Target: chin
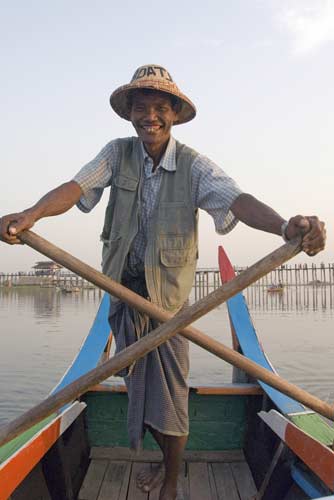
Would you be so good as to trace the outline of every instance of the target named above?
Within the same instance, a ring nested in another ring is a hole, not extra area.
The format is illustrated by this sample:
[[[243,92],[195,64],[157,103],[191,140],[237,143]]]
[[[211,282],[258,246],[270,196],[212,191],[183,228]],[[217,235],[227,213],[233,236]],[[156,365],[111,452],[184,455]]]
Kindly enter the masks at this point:
[[[151,144],[158,144],[162,143],[165,139],[162,137],[158,136],[154,136],[147,134],[140,134],[139,137],[144,143]]]

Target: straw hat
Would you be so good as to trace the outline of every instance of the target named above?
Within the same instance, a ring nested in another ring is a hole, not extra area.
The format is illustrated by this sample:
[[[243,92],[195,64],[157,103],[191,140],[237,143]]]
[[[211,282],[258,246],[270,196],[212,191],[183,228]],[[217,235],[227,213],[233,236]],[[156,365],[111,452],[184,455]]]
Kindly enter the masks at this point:
[[[181,124],[189,121],[195,117],[196,113],[196,108],[189,98],[182,93],[174,82],[170,74],[166,69],[159,65],[150,64],[139,67],[135,72],[130,83],[117,88],[112,94],[110,98],[110,104],[114,111],[121,117],[130,121],[130,112],[128,104],[128,96],[129,92],[135,89],[151,89],[168,93],[178,98],[181,104],[181,108],[178,114],[178,119],[174,124]]]

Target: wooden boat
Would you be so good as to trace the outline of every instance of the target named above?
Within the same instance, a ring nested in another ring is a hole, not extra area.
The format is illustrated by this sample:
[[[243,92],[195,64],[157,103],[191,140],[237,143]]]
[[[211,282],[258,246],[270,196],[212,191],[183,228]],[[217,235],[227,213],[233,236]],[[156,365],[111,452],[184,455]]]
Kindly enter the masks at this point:
[[[61,290],[63,293],[67,293],[80,292],[80,289],[81,288],[70,285],[67,285],[63,287],[62,286]]]
[[[180,489],[185,500],[218,500],[304,500],[310,498],[333,498],[334,484],[334,431],[319,415],[307,410],[300,404],[265,384],[247,380],[244,374],[235,371],[232,383],[214,387],[196,387],[191,389],[189,398],[190,436],[180,477]],[[135,456],[128,449],[126,429],[127,398],[125,388],[104,383],[94,387],[78,400],[64,406],[56,412],[0,448],[0,500],[107,500],[158,500],[158,490],[143,494],[135,485],[137,471],[162,459],[152,440],[147,436],[143,453]],[[109,298],[104,295],[94,323],[76,358],[52,393],[56,393],[97,365],[107,356],[111,340],[108,322]],[[248,357],[269,370],[274,371],[258,340],[243,296],[239,294],[228,300],[228,306],[234,347]],[[224,251],[220,250],[219,259],[223,282],[233,279],[234,271]]]
[[[283,293],[284,289],[284,286],[281,284],[272,284],[267,288],[267,292],[270,293]]]

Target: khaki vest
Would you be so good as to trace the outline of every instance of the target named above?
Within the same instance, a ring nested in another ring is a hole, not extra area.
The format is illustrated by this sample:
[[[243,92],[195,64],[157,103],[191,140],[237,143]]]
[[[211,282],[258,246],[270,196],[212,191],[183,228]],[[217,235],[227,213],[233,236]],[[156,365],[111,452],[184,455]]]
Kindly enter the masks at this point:
[[[181,307],[187,299],[192,287],[198,254],[198,242],[197,233],[198,211],[194,208],[191,195],[191,166],[197,153],[186,146],[176,142],[176,171],[162,170],[161,184],[149,234],[145,256],[145,274],[147,290],[152,301],[164,309],[175,312]],[[104,226],[101,238],[103,242],[102,272],[120,283],[130,248],[139,226],[140,202],[139,196],[142,174],[142,154],[140,150],[140,141],[136,138],[118,139],[121,150],[121,159],[119,169],[113,172],[109,201],[106,211]]]

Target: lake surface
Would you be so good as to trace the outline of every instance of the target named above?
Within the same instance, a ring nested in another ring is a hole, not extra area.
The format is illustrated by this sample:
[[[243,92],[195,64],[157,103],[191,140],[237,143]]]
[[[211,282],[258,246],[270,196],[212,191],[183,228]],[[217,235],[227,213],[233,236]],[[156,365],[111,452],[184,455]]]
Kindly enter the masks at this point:
[[[78,293],[64,294],[52,288],[0,288],[0,423],[9,420],[41,401],[54,387],[78,351],[94,319],[101,297],[97,290],[84,290]],[[289,287],[281,294],[270,294],[263,288],[251,287],[245,293],[256,330],[267,354],[275,367],[283,377],[330,403],[334,403],[334,320],[333,287]],[[219,385],[231,381],[232,369],[228,364],[196,346],[191,345],[190,385]],[[197,321],[196,327],[225,344],[231,345],[229,325],[226,306],[222,305],[214,311]]]

